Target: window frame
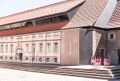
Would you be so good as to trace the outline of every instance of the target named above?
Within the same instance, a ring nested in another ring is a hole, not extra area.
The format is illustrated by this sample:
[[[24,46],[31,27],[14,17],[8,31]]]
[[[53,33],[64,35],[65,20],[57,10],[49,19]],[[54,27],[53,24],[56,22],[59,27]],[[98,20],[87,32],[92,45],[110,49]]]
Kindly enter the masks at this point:
[[[108,36],[109,40],[115,40],[116,36],[115,38],[115,33],[109,33]],[[111,37],[112,34],[112,39]]]

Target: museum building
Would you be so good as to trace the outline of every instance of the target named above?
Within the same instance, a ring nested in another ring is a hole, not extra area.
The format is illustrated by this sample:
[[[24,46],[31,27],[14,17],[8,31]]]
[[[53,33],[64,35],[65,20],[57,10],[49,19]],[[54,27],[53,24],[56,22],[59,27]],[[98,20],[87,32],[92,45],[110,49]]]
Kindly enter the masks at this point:
[[[91,62],[91,57],[99,57],[103,59],[104,58],[110,58],[111,62],[111,64],[120,64],[120,38],[119,32],[120,20],[119,14],[120,12],[120,4],[119,0],[67,0],[62,2],[61,2],[41,7],[34,9],[29,10],[0,18],[0,61],[7,62],[15,62],[32,63],[53,64],[69,65],[90,64]]]

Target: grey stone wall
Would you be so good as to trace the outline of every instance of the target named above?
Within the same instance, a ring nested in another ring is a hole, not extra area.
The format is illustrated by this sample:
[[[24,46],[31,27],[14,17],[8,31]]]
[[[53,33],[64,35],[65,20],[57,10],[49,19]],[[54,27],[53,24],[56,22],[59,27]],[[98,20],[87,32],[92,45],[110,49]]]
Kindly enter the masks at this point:
[[[108,57],[111,58],[111,64],[118,64],[118,49],[120,49],[120,30],[111,30],[106,32],[108,33],[107,37],[108,35],[107,39],[108,51]],[[114,34],[115,36],[115,38],[114,39],[110,39],[110,34]]]

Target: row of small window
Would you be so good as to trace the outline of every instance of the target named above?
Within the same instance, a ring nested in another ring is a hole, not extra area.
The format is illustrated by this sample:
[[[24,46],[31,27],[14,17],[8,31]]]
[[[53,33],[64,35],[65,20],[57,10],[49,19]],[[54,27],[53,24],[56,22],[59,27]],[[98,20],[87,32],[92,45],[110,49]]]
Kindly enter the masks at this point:
[[[39,49],[39,52],[42,53],[45,51],[44,48],[45,47],[42,42],[41,44],[40,42],[39,47],[36,47],[36,44],[34,42],[32,45],[32,49],[31,49],[33,54],[34,52],[35,54],[36,48],[40,48]],[[53,45],[53,51],[54,53],[58,53],[59,51],[59,49],[60,47],[58,42],[54,42]],[[5,48],[5,52],[8,53],[8,45],[5,45],[6,46],[4,47],[5,46],[3,45],[0,45],[0,53],[4,53],[4,49]],[[46,52],[50,53],[51,51],[52,53],[52,47],[51,43],[47,43],[46,46]],[[15,49],[14,44],[11,44],[9,50],[10,48],[9,52],[12,53],[16,50]],[[26,53],[29,53],[30,51],[29,47],[30,49],[30,44],[26,44],[25,50],[26,48]],[[20,48],[23,50],[24,50],[24,48]],[[17,48],[16,51],[18,50]]]
[[[40,57],[40,59],[39,57],[37,61],[41,62],[47,62],[51,62],[51,58],[47,57],[45,60],[45,61],[44,60],[44,58]],[[5,56],[5,59],[9,59],[12,60],[14,58],[11,56],[9,57]],[[58,58],[52,58],[56,64],[57,62],[58,64]],[[26,61],[29,60],[29,57],[26,57]],[[0,56],[0,59],[3,59],[3,56]],[[35,60],[33,57],[32,60]],[[15,59],[17,60],[17,56]],[[22,60],[21,59],[21,61],[22,61]]]
[[[39,57],[37,61],[42,62],[51,62],[52,59],[56,64],[58,62],[58,58],[48,58],[50,57],[45,58],[45,61],[44,58],[40,57],[40,59]],[[27,56],[26,59],[27,60],[29,60]]]
[[[21,27],[25,26],[26,22],[18,22],[20,23],[16,23],[8,25],[0,26],[0,30],[4,30],[9,29]]]
[[[12,43],[10,46],[10,53],[14,52],[14,45]],[[4,45],[0,45],[0,53],[4,53]],[[8,53],[8,45],[6,45],[5,48],[6,49],[5,52]]]
[[[12,61],[13,57],[12,56],[8,57],[6,55],[5,59],[11,59]],[[0,56],[0,59],[3,59],[3,56]]]
[[[0,25],[0,30],[4,30],[16,28],[23,27],[30,27],[34,26],[43,25],[51,23],[59,22],[60,21],[69,20],[68,16],[66,15],[58,15],[60,16],[50,17],[51,18],[38,19],[30,20],[17,23],[7,25],[1,26]]]
[[[19,36],[13,37],[15,36],[7,37],[1,37],[0,39],[3,40],[7,40],[20,39],[24,39],[24,36],[27,40],[29,38],[34,39],[32,38],[43,38],[44,36],[44,34],[40,33],[41,34],[36,34],[23,36]],[[49,33],[45,33],[46,35],[46,37],[53,37],[51,36],[55,37],[59,36],[59,32],[51,32]],[[30,36],[31,36],[31,37],[30,38]],[[37,36],[38,36],[39,37],[37,37]]]
[[[45,51],[44,47],[45,48],[46,47],[46,51],[47,53],[51,53],[52,51],[52,49],[54,53],[58,53],[59,51],[59,49],[60,47],[58,42],[54,42],[53,44],[53,50],[52,48],[52,43],[47,43],[45,47],[42,42],[41,44],[40,42],[38,49],[39,47],[39,52],[42,53]],[[35,53],[36,49],[37,48],[35,43],[33,43],[32,46],[32,53]],[[29,48],[30,48],[29,44],[26,44],[26,52],[29,53]]]

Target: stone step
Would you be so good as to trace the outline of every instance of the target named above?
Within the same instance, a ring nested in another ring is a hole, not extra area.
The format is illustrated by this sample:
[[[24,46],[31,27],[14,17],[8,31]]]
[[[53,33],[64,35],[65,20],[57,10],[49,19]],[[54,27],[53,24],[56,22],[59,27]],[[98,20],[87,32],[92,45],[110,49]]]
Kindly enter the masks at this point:
[[[46,69],[42,69],[36,68],[38,69],[33,68],[35,69],[31,68],[19,67],[13,67],[10,69],[15,69],[28,71],[37,72],[47,73],[52,74],[62,74],[67,75],[71,76],[69,75],[76,76],[82,76],[86,77],[90,78],[88,77],[94,78],[102,78],[103,80],[103,78],[107,79],[112,77],[110,76],[107,74],[108,75],[104,74],[100,74],[96,73],[98,74],[94,73],[96,74],[92,73],[81,72],[79,71],[77,72],[72,70],[66,71],[68,70],[64,71],[66,70],[52,70]],[[103,77],[101,77],[101,76],[102,76]]]
[[[68,70],[66,71],[73,70],[76,72],[79,71],[77,72],[81,72],[94,73],[105,74],[109,74],[108,70],[98,70],[88,69],[90,70],[86,69],[78,69],[68,68],[64,69],[66,68],[62,68],[62,70]]]
[[[40,66],[42,67],[38,66],[39,67],[28,64],[18,64],[14,63],[13,64],[11,63],[10,63],[6,64],[8,63],[4,64],[4,62],[1,67],[2,67],[2,66],[7,68],[19,70],[28,71],[37,72],[50,74],[54,74],[63,75],[69,76],[84,77],[91,78],[106,79],[112,79],[112,77],[109,73],[108,70],[97,70],[91,69],[87,70],[89,69],[84,69],[70,68],[64,68],[52,67]]]

